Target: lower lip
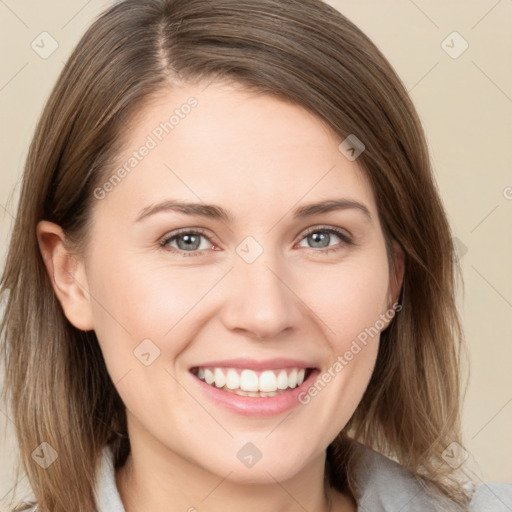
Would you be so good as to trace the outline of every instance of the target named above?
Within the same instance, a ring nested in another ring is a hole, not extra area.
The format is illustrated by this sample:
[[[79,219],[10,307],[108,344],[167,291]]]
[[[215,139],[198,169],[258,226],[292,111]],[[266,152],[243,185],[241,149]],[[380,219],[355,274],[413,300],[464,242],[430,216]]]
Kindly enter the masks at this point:
[[[272,397],[255,397],[241,396],[234,393],[224,391],[208,384],[192,374],[194,380],[200,388],[212,401],[221,406],[244,416],[258,416],[262,417],[273,416],[283,413],[302,403],[299,400],[299,396],[311,386],[319,373],[315,368],[301,385],[288,391]]]

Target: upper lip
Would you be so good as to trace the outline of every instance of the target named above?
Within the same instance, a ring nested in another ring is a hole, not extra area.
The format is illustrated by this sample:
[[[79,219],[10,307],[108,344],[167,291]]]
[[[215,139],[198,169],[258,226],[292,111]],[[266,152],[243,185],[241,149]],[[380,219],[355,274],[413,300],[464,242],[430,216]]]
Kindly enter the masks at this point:
[[[197,368],[201,367],[206,368],[210,367],[227,368],[233,368],[259,370],[271,369],[294,368],[315,368],[315,364],[307,361],[288,358],[276,358],[264,360],[260,360],[244,358],[237,358],[235,359],[210,361],[196,365],[192,368]]]

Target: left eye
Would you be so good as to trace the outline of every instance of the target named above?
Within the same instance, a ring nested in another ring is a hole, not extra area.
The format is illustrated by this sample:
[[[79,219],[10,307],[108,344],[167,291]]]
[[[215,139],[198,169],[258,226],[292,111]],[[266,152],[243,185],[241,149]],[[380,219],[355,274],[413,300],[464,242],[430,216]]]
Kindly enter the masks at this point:
[[[339,240],[347,244],[351,242],[349,237],[342,232],[332,228],[323,228],[321,229],[317,228],[311,231],[304,236],[303,240],[312,244],[311,248],[318,248],[320,249],[330,247],[337,245],[337,243],[330,245],[333,236]],[[303,247],[305,245],[299,244]]]

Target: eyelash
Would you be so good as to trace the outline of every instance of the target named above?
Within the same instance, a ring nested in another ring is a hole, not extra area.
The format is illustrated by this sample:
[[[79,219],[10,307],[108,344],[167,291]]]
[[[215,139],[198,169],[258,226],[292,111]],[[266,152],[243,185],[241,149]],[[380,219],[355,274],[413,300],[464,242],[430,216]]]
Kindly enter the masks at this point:
[[[355,245],[354,241],[343,231],[337,228],[326,226],[315,226],[304,233],[300,241],[301,241],[311,234],[319,232],[333,234],[337,235],[342,241],[338,246],[323,249],[308,248],[323,255],[340,250],[344,246]],[[209,240],[207,232],[201,229],[189,229],[185,228],[165,237],[158,243],[159,247],[167,251],[180,253],[183,257],[198,256],[204,251],[202,250],[190,251],[184,251],[173,247],[169,248],[167,244],[185,234],[197,235],[201,235]]]

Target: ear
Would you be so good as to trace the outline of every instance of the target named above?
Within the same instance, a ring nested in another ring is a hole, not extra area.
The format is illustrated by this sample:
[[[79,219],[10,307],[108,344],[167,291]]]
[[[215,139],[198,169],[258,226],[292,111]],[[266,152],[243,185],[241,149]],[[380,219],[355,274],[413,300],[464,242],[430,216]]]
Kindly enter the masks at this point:
[[[40,221],[37,226],[37,237],[40,250],[49,276],[58,299],[68,320],[77,328],[85,331],[93,329],[93,320],[91,303],[84,264],[82,260],[67,248],[66,237],[61,227],[54,223],[47,221]]]
[[[405,255],[403,249],[397,241],[393,240],[394,261],[394,265],[390,273],[389,290],[388,301],[389,299],[388,307],[391,309],[394,303],[398,301],[402,286],[405,269]]]
[[[399,243],[393,240],[394,265],[390,267],[390,271],[388,287],[388,292],[386,298],[386,302],[383,306],[385,310],[384,314],[379,318],[384,322],[381,332],[387,329],[397,311],[401,311],[401,305],[395,306],[399,298],[404,276],[405,266],[405,255],[403,250]]]

